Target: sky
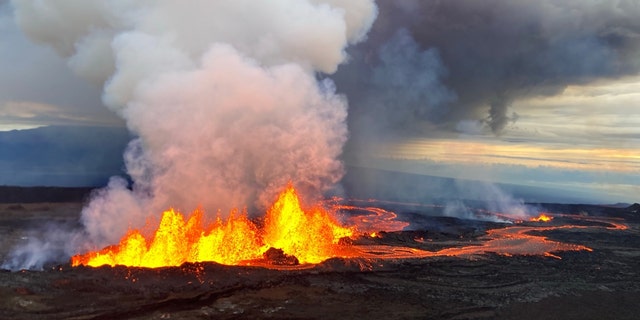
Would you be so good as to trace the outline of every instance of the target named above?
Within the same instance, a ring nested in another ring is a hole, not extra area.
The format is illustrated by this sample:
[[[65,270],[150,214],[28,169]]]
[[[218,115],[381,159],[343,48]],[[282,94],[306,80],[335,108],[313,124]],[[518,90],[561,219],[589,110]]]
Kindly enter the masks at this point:
[[[584,193],[597,201],[626,202],[635,201],[640,189],[640,77],[626,77],[621,79],[581,85],[571,85],[561,92],[552,96],[527,98],[514,101],[510,109],[518,114],[518,120],[496,136],[476,121],[460,122],[459,133],[436,139],[414,136],[394,139],[367,149],[369,157],[357,156],[353,161],[364,166],[413,173],[552,188],[558,188],[568,193]]]
[[[546,188],[582,194],[596,202],[637,202],[640,191],[640,1],[539,1],[493,0],[482,2],[454,0],[448,1],[377,1],[377,15],[367,35],[349,42],[345,58],[337,64],[337,71],[316,60],[309,62],[316,78],[330,84],[348,102],[346,122],[349,134],[340,158],[346,165],[428,175]],[[72,53],[65,52],[59,43],[32,29],[26,33],[17,25],[14,4],[6,0],[0,3],[0,131],[26,129],[53,125],[130,127],[137,135],[144,131],[144,122],[122,119],[119,108],[105,106],[114,100],[103,88],[104,79],[97,81],[78,68],[82,40],[67,46]],[[278,58],[258,56],[258,61],[269,65],[278,63]],[[111,44],[115,50],[120,43],[115,38]],[[239,49],[246,44],[229,41]],[[166,25],[146,29],[150,33]]]
[[[2,0],[0,4],[0,57],[1,70],[0,81],[0,131],[33,128],[50,125],[115,126],[124,126],[124,122],[111,111],[104,107],[101,101],[101,89],[75,75],[68,66],[66,61],[51,48],[31,41],[21,32],[15,21],[10,2]]]

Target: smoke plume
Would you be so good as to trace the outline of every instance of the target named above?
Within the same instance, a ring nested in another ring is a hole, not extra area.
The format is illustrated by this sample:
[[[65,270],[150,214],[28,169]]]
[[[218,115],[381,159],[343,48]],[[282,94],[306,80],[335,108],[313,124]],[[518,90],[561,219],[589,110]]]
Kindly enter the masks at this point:
[[[499,134],[518,117],[509,108],[514,100],[529,96],[557,94],[570,84],[582,84],[601,79],[612,79],[640,73],[640,7],[635,1],[589,1],[575,0],[563,1],[491,0],[487,1],[439,0],[380,1],[380,13],[369,34],[369,39],[350,51],[355,63],[343,65],[334,77],[340,90],[344,90],[350,98],[349,126],[354,139],[398,133],[415,133],[454,132],[459,122],[481,121],[487,129]],[[421,74],[416,77],[407,76],[408,85],[396,86],[398,74]],[[371,90],[371,82],[379,84],[381,78],[388,83]],[[408,68],[399,62],[412,62]],[[393,53],[388,50],[389,45],[397,49]],[[391,95],[401,99],[388,99]],[[399,43],[398,34],[404,39]]]
[[[58,1],[13,1],[17,23],[32,40],[51,46],[61,55],[68,58],[68,64],[76,73],[104,88],[103,100],[106,105],[125,119],[128,127],[138,138],[131,142],[124,156],[127,170],[133,182],[132,186],[122,178],[113,178],[106,188],[97,192],[82,212],[82,220],[92,244],[98,246],[117,241],[129,227],[139,227],[149,215],[158,214],[171,206],[186,212],[200,207],[210,212],[227,212],[233,207],[262,209],[289,180],[306,195],[320,195],[342,178],[343,167],[339,157],[347,137],[347,99],[337,94],[332,80],[316,80],[316,73],[332,74],[347,57],[345,49],[348,45],[363,41],[377,14],[377,8],[372,0],[185,1],[130,1],[62,0]]]
[[[47,264],[58,262],[61,257],[67,257],[75,253],[77,249],[76,243],[81,242],[81,234],[71,226],[57,224],[51,223],[29,231],[22,236],[23,244],[13,249],[2,263],[0,268],[9,270],[30,269],[43,270]]]
[[[470,212],[461,200],[449,201],[445,207],[444,214],[448,216],[453,216],[466,219],[476,219],[500,222],[508,222],[504,218],[515,220],[520,220],[527,219],[538,214],[539,209],[534,206],[527,204],[521,199],[515,197],[495,184],[484,182],[469,183],[456,180],[455,185],[456,190],[454,194],[462,199],[466,198],[481,202],[483,205],[491,214],[478,216]]]

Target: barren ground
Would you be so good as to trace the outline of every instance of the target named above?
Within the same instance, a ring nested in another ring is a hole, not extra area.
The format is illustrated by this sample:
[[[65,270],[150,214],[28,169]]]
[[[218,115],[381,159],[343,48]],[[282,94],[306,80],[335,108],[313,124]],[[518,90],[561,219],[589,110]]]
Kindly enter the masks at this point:
[[[186,264],[181,267],[152,269],[118,267],[74,268],[65,263],[46,266],[44,271],[0,271],[0,319],[251,319],[260,318],[283,319],[351,319],[355,318],[390,319],[637,319],[640,311],[640,212],[619,208],[556,206],[556,211],[625,219],[628,230],[614,230],[603,228],[565,229],[540,232],[552,239],[589,246],[593,251],[571,251],[556,253],[561,259],[543,256],[508,256],[489,253],[462,257],[441,257],[387,260],[367,259],[332,259],[306,270],[277,270],[255,267],[222,266],[214,263]],[[68,228],[76,228],[81,203],[0,204],[0,261],[6,260],[10,249],[51,223]],[[380,238],[356,241],[355,245],[371,243],[436,250],[441,248],[461,246],[477,240],[487,228],[505,227],[499,224],[470,222],[448,218],[423,217],[423,226],[414,231],[386,233]],[[557,223],[574,223],[570,217]]]

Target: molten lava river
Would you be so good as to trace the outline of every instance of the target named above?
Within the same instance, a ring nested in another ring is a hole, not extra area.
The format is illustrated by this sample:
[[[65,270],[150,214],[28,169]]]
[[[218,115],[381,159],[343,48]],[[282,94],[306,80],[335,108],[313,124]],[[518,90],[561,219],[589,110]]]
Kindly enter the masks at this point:
[[[86,266],[119,265],[154,268],[168,266],[179,266],[186,262],[199,262],[210,261],[228,265],[254,265],[275,268],[304,268],[334,257],[376,259],[406,259],[439,256],[465,256],[482,254],[489,252],[506,255],[541,255],[559,258],[553,252],[591,250],[585,246],[548,240],[545,236],[532,235],[530,231],[545,231],[557,229],[587,228],[583,226],[549,224],[553,217],[546,214],[533,218],[528,222],[516,221],[501,228],[488,230],[486,234],[471,243],[455,243],[435,252],[419,248],[424,239],[414,239],[415,244],[396,245],[377,241],[360,241],[380,238],[380,231],[399,231],[410,224],[399,220],[394,212],[371,206],[360,207],[336,204],[329,206],[320,204],[310,208],[302,208],[299,197],[294,187],[290,185],[283,190],[260,223],[253,222],[245,213],[232,212],[225,220],[219,217],[214,222],[206,221],[202,210],[196,210],[187,217],[173,210],[165,211],[157,228],[151,236],[144,236],[140,230],[130,230],[117,245],[109,246],[103,249],[73,256],[70,263],[74,266]],[[347,211],[357,211],[361,213],[344,219],[345,225],[339,222],[338,215]],[[623,224],[610,224],[612,228],[625,228]]]

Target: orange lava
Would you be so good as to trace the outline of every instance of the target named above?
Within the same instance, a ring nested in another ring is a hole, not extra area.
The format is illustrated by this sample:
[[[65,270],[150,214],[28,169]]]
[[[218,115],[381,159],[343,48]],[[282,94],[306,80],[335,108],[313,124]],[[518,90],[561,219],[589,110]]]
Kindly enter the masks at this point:
[[[352,247],[350,254],[358,257],[376,259],[395,259],[422,258],[442,256],[456,256],[463,257],[493,253],[506,256],[521,255],[539,255],[561,259],[554,253],[564,251],[592,251],[591,248],[581,245],[561,242],[550,240],[543,236],[527,234],[532,231],[542,231],[563,228],[573,228],[577,226],[539,227],[528,227],[510,226],[503,228],[488,230],[487,235],[478,239],[480,241],[464,246],[447,248],[436,251],[429,251],[408,247],[384,245],[375,245]],[[418,243],[424,243],[424,239],[413,239]]]
[[[592,251],[592,249],[582,245],[560,242],[547,239],[546,237],[529,234],[532,231],[542,231],[566,228],[574,228],[574,226],[547,227],[543,228],[535,227],[525,227],[514,226],[505,228],[488,230],[486,238],[488,239],[479,246],[469,246],[457,248],[451,248],[438,251],[438,255],[454,255],[456,256],[485,253],[489,252],[504,255],[542,255],[557,258],[561,258],[553,252],[568,251]]]
[[[213,224],[205,226],[203,220],[203,211],[195,210],[186,221],[181,213],[171,210],[165,211],[153,237],[146,238],[137,230],[132,230],[122,238],[118,245],[107,247],[101,250],[73,256],[71,260],[73,266],[83,265],[96,267],[103,265],[118,265],[147,267],[178,266],[186,262],[214,261],[223,264],[236,265],[248,260],[261,259],[265,251],[272,247],[282,249],[286,254],[295,256],[302,263],[317,263],[340,254],[339,239],[353,235],[354,229],[341,226],[331,214],[319,207],[303,210],[300,205],[299,198],[293,186],[289,185],[279,196],[277,200],[268,211],[261,229],[244,215],[233,211],[225,221],[219,217]]]
[[[530,218],[530,221],[535,222],[548,222],[552,220],[554,218],[551,216],[547,215],[543,213],[538,216],[539,217],[534,217]]]
[[[407,222],[397,220],[397,215],[392,211],[369,206],[363,207],[335,204],[328,211],[319,206],[303,209],[295,189],[290,184],[281,194],[269,210],[260,226],[249,220],[245,213],[234,211],[224,220],[218,217],[215,222],[205,225],[202,210],[196,210],[185,220],[183,215],[173,210],[164,211],[160,224],[152,237],[145,237],[137,230],[132,230],[123,237],[119,244],[72,257],[72,266],[85,265],[90,266],[119,265],[149,267],[178,266],[186,262],[212,261],[229,265],[260,265],[275,268],[306,268],[332,257],[378,259],[405,259],[441,256],[470,256],[494,253],[507,256],[518,255],[538,255],[561,258],[555,253],[565,251],[593,251],[587,246],[551,240],[534,232],[564,229],[595,229],[600,228],[623,230],[628,229],[622,218],[594,217],[556,213],[555,216],[604,223],[604,226],[560,225],[554,224],[508,225],[504,227],[488,230],[485,235],[468,242],[445,241],[446,248],[436,251],[419,249],[424,245],[438,244],[431,239],[417,238],[414,245],[406,246],[394,244],[392,238],[390,244],[375,243],[350,245],[343,245],[340,240],[346,237],[384,238],[379,231],[392,232],[401,230],[407,226]],[[273,265],[262,256],[270,248],[280,248],[286,255],[295,256],[302,265],[294,266]],[[339,224],[331,213],[341,210],[352,211],[347,223],[355,227],[345,227]],[[548,223],[554,218],[546,213],[529,220]]]
[[[372,235],[379,231],[400,231],[411,224],[408,222],[397,220],[397,214],[391,211],[375,207],[360,207],[349,205],[335,205],[334,210],[351,210],[364,211],[366,214],[352,216],[348,219],[348,223],[351,225],[357,226],[357,230]]]

